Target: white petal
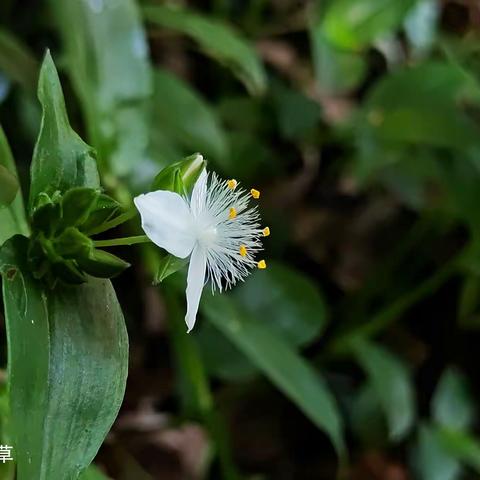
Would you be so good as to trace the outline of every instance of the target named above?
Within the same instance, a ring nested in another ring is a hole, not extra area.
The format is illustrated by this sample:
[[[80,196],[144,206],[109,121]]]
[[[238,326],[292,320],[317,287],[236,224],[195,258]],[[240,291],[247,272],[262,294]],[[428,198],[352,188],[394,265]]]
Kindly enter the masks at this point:
[[[192,193],[190,203],[193,214],[197,216],[205,209],[207,198],[207,185],[208,175],[205,168],[203,169],[199,177],[195,183]]]
[[[194,249],[191,256],[188,272],[186,293],[187,301],[187,311],[185,319],[188,329],[187,333],[191,331],[194,326],[202,292],[205,281],[206,267],[206,254],[202,247],[197,244]]]
[[[195,242],[194,232],[192,222],[192,216],[188,204],[181,196],[176,193],[168,191],[160,190],[140,195],[133,200],[140,213],[142,222],[142,228],[153,243],[166,250],[173,255],[180,258],[185,258],[192,252]]]

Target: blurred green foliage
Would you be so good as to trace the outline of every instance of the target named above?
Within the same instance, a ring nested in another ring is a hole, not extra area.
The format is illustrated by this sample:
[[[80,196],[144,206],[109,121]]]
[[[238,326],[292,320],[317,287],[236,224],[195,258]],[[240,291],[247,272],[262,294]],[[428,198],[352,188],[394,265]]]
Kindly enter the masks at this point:
[[[52,0],[16,2],[7,0],[0,5],[0,120],[7,137],[0,130],[0,243],[18,232],[28,234],[22,199],[12,182],[26,185],[36,134],[42,132],[33,158],[31,198],[79,179],[97,183],[96,160],[103,189],[128,209],[135,194],[148,191],[159,170],[199,150],[209,160],[209,168],[262,190],[261,214],[273,233],[265,242],[268,270],[256,272],[230,294],[210,296],[205,290],[198,327],[187,337],[182,324],[184,269],[157,249],[141,248],[129,257],[132,268],[114,283],[127,321],[133,349],[127,399],[111,440],[96,462],[113,478],[166,478],[157,446],[140,421],[129,438],[124,435],[125,422],[154,397],[151,415],[168,413],[168,428],[178,430],[194,422],[205,432],[208,454],[203,455],[193,473],[180,461],[181,478],[222,478],[329,479],[336,478],[449,480],[477,478],[480,473],[478,350],[480,319],[480,7],[474,2],[427,0],[337,0],[302,2],[291,0],[208,1]],[[49,47],[60,70],[67,106],[40,81],[40,101],[53,103],[55,119],[41,118],[41,107],[34,97],[40,62]],[[122,229],[126,235],[139,233],[134,220]],[[108,455],[109,448],[124,448],[132,454]],[[154,433],[161,435],[167,428],[154,422]],[[98,469],[82,478],[104,478]],[[186,445],[185,452],[202,449]]]

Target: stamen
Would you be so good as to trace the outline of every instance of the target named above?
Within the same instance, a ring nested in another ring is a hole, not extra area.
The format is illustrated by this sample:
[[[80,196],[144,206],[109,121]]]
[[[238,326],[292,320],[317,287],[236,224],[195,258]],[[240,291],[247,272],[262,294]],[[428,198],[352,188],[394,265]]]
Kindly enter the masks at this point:
[[[260,196],[260,191],[252,188],[250,191],[251,195],[254,199],[258,199]]]
[[[237,181],[235,179],[231,179],[227,181],[227,185],[229,189],[233,190],[235,189],[237,185]]]
[[[233,207],[231,207],[229,211],[229,219],[235,219],[237,216],[237,212],[235,208]]]
[[[266,269],[267,267],[265,260],[261,260],[257,263],[257,267],[260,269]]]
[[[270,235],[270,231],[269,227],[265,227],[262,232],[264,237],[268,237]]]
[[[245,245],[241,245],[239,251],[239,252],[242,257],[245,257],[247,254],[247,247],[246,249]]]

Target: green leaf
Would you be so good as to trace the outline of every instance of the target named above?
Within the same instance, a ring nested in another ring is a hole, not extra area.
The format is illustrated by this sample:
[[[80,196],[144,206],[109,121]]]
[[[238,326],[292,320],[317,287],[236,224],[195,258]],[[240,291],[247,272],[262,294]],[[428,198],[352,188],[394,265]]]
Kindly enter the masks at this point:
[[[256,52],[247,40],[231,27],[224,23],[182,8],[177,5],[151,5],[143,8],[143,13],[146,20],[162,27],[178,31],[194,39],[205,53],[232,70],[233,74],[237,76],[245,85],[251,94],[262,94],[266,89],[266,75],[262,64]]]
[[[18,179],[7,168],[0,164],[0,207],[11,204],[15,198],[19,190],[19,186]]]
[[[405,437],[412,428],[415,418],[414,390],[409,372],[399,359],[383,348],[368,341],[358,338],[351,341],[351,346],[357,360],[363,368],[376,392],[387,419],[391,439],[396,441]]]
[[[340,458],[344,459],[345,451],[342,420],[334,398],[323,379],[281,336],[258,320],[244,315],[231,298],[225,295],[210,296],[205,293],[201,306],[203,314],[266,375],[272,383],[297,405],[314,424],[328,435]]]
[[[363,79],[366,73],[366,69],[367,65],[364,57],[360,54],[342,49],[331,43],[324,35],[322,21],[322,9],[319,4],[311,13],[309,21],[309,32],[315,75],[320,91],[330,93],[338,93],[355,88]]]
[[[273,86],[273,97],[279,129],[284,138],[288,140],[302,139],[309,133],[319,124],[321,117],[321,110],[319,104],[294,89],[290,89],[281,84]]]
[[[461,467],[457,459],[453,458],[446,450],[440,442],[435,428],[427,424],[422,424],[419,429],[417,440],[413,453],[414,466],[420,480],[457,480],[461,473]]]
[[[17,465],[17,480],[75,479],[92,461],[118,413],[125,389],[128,360],[128,340],[122,313],[110,282],[96,279],[89,279],[88,283],[78,287],[65,287],[48,290],[31,277],[26,262],[27,239],[17,235],[2,247],[1,264],[6,321],[8,330],[11,425]]]
[[[187,84],[172,74],[164,70],[157,70],[154,77],[154,97],[152,107],[155,128],[160,130],[166,135],[188,151],[198,151],[205,155],[214,159],[222,166],[228,151],[225,135],[214,113],[204,99]]]
[[[395,30],[402,22],[405,16],[416,0],[336,0],[330,2],[322,21],[322,31],[326,39],[336,46],[348,49],[357,50],[367,46],[379,37]]]
[[[235,295],[246,311],[253,315],[257,314],[261,318],[262,324],[267,326],[283,337],[289,343],[293,346],[302,346],[311,341],[323,331],[327,322],[327,308],[323,297],[314,283],[300,273],[280,263],[270,261],[267,270],[253,272],[248,281],[236,288]]]
[[[38,67],[37,62],[28,48],[24,45],[8,31],[0,28],[0,70],[6,74],[9,78],[23,86],[27,90],[34,91],[37,80],[38,72]]]
[[[9,238],[17,233],[25,235],[29,235],[29,227],[26,219],[24,206],[21,191],[18,189],[15,199],[5,208],[0,208],[0,246]],[[0,168],[8,170],[8,172],[16,177],[16,170],[14,161],[6,138],[2,128],[0,125]]]
[[[107,480],[111,477],[107,477],[99,468],[94,465],[90,465],[90,466],[80,477],[81,480]]]
[[[210,323],[206,322],[198,326],[198,331],[195,332],[195,337],[201,350],[201,356],[209,374],[223,380],[237,382],[247,381],[259,375],[259,369],[227,338]]]
[[[459,431],[469,429],[472,425],[475,415],[475,405],[466,379],[462,373],[455,368],[451,367],[444,372],[441,377],[434,395],[432,399],[432,415],[436,422],[441,426]]]
[[[404,69],[383,77],[371,91],[365,105],[365,116],[358,120],[363,124],[370,125],[375,135],[382,140],[397,142],[403,142],[453,148],[469,151],[478,144],[478,130],[472,121],[458,106],[458,101],[473,96],[473,87],[469,79],[457,68],[446,63],[426,63],[415,67]]]
[[[480,473],[480,442],[475,438],[468,434],[458,431],[443,428],[437,430],[436,433],[438,440],[442,446],[450,455],[474,469],[478,473]]]
[[[149,136],[149,122],[147,114],[147,101],[152,93],[151,72],[148,56],[148,46],[135,0],[98,1],[78,0],[67,0],[60,2],[50,0],[50,6],[57,20],[57,25],[62,37],[65,49],[67,68],[83,108],[90,141],[98,152],[103,168],[109,167],[118,175],[126,175],[142,159],[147,155]]]
[[[62,90],[57,72],[50,53],[47,52],[41,69],[38,90],[38,95],[43,111],[41,128],[34,152],[31,168],[30,208],[33,207],[36,197],[42,192],[52,195],[56,191],[65,192],[68,188],[86,186],[95,188],[99,186],[99,180],[96,163],[92,154],[92,150],[71,128],[68,119]]]

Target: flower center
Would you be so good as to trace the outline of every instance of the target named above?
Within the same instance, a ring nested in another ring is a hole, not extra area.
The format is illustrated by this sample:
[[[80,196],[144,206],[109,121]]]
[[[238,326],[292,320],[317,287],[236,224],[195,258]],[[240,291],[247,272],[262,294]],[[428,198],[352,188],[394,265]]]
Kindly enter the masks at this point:
[[[197,236],[199,243],[204,247],[208,247],[212,245],[215,241],[217,237],[217,228],[212,226],[203,229],[199,229]]]

